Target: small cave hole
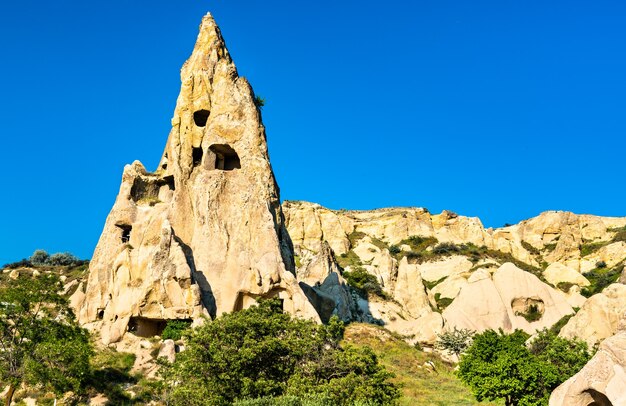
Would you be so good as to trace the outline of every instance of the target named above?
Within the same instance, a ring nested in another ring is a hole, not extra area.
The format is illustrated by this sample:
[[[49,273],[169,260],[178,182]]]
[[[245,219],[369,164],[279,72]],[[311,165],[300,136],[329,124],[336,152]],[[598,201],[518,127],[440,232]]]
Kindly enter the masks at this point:
[[[174,191],[175,189],[175,184],[174,177],[175,176],[171,175],[163,178],[163,183],[165,186],[166,184],[169,189],[169,190]]]
[[[103,320],[104,316],[104,309],[99,309],[97,313],[97,316],[98,320]]]
[[[161,166],[161,169],[166,170],[167,168],[167,163],[163,163]]]
[[[126,225],[122,224],[124,225],[117,225],[117,227],[121,229],[121,242],[124,243],[128,243],[130,240],[131,233],[132,229],[132,225]]]
[[[215,155],[215,169],[228,171],[241,168],[240,159],[238,155],[234,149],[228,145],[224,144],[215,144],[209,147],[210,151]]]
[[[205,127],[209,116],[210,114],[209,110],[202,109],[197,111],[193,113],[194,123],[199,127]]]
[[[202,161],[203,152],[201,147],[194,147],[192,150],[192,158],[193,166],[195,167],[200,165]]]

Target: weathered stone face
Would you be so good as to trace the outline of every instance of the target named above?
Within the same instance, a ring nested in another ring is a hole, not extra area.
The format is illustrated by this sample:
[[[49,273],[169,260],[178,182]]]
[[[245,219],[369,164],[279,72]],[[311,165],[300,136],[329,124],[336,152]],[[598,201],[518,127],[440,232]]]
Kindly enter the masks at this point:
[[[125,332],[131,318],[144,320],[197,319],[204,315],[212,317],[250,306],[258,297],[277,296],[282,299],[285,310],[299,316],[317,319],[317,315],[295,280],[291,244],[284,227],[278,189],[269,161],[265,132],[252,88],[246,80],[239,76],[213,18],[208,14],[203,20],[193,53],[181,70],[182,84],[165,150],[156,172],[148,174],[139,161],[125,167],[120,192],[107,220],[90,265],[90,273],[84,295],[79,291],[74,301],[80,321],[100,331],[104,342],[117,342]]]

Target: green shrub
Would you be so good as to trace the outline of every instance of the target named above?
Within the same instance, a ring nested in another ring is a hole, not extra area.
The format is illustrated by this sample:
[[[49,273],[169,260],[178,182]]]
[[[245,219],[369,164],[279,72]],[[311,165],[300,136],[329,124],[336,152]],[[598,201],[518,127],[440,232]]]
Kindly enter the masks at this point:
[[[376,276],[369,273],[362,267],[356,267],[353,272],[345,271],[344,270],[343,275],[349,285],[358,291],[366,299],[368,294],[373,294],[387,300],[388,296],[383,290]]]
[[[393,376],[380,365],[376,356],[370,348],[340,347],[335,334],[326,327],[307,320],[296,319],[283,312],[279,300],[263,300],[256,306],[237,312],[224,315],[191,331],[186,344],[186,350],[178,354],[174,363],[163,367],[161,371],[168,399],[166,403],[172,405],[228,405],[238,401],[240,405],[301,405],[313,406],[321,403],[298,403],[298,399],[315,398],[323,394],[329,405],[351,405],[368,401],[376,405],[393,404],[400,395],[399,390],[390,380]]]
[[[261,109],[265,106],[266,102],[265,98],[261,97],[260,95],[256,95],[254,101],[255,105],[260,109]]]
[[[564,292],[564,293],[568,293],[572,286],[576,285],[575,284],[570,282],[559,282],[556,287],[560,290]]]
[[[530,344],[530,349],[526,345],[529,335],[520,330],[507,334],[490,330],[474,336],[472,344],[461,356],[458,373],[459,378],[471,388],[478,401],[504,399],[506,405],[546,405],[552,391],[559,385],[581,369],[589,359],[590,355],[586,343],[578,340],[570,340],[559,337],[555,334],[544,329]]]
[[[47,264],[50,257],[48,253],[44,250],[39,249],[35,251],[34,252],[30,258],[30,263],[35,266],[42,266]]]
[[[589,281],[590,285],[581,289],[581,294],[586,297],[589,297],[600,292],[609,285],[616,282],[620,276],[624,266],[623,262],[611,269],[603,268],[596,268],[588,272],[583,274]]]
[[[354,251],[351,250],[346,253],[342,254],[335,258],[339,266],[344,269],[350,266],[354,267],[361,266],[362,262],[358,256]]]
[[[176,341],[181,339],[184,333],[190,326],[192,322],[185,320],[168,320],[165,328],[162,333],[161,337],[163,340],[170,339]]]
[[[458,329],[455,326],[453,330],[447,330],[437,335],[437,340],[434,346],[437,348],[458,356],[466,350],[471,344],[475,331],[467,329]]]
[[[52,266],[70,266],[78,264],[82,262],[82,261],[70,253],[67,252],[63,253],[56,253],[50,256],[46,264]]]
[[[453,301],[455,299],[444,297],[442,298],[440,293],[436,293],[434,296],[435,300],[438,310],[442,311],[446,309]]]
[[[540,251],[529,243],[525,241],[522,241],[521,244],[524,249],[533,255],[540,255]]]
[[[595,243],[587,243],[580,245],[580,253],[581,257],[584,257],[591,254],[601,248],[607,245],[609,243],[605,242],[597,242]]]
[[[538,320],[541,319],[541,318],[543,314],[539,311],[539,307],[535,304],[531,304],[527,309],[525,312],[516,312],[515,315],[524,317],[528,322],[533,322]]]

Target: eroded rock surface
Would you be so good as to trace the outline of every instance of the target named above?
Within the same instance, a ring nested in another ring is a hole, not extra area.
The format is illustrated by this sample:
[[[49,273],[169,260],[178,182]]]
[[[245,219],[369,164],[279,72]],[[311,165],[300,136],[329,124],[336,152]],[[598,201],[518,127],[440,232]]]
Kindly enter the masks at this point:
[[[579,406],[600,405],[604,406],[615,405],[626,405],[626,320],[622,317],[621,324],[618,332],[601,343],[597,352],[587,364],[576,374],[555,389],[550,398],[549,405],[554,406],[566,405],[571,406]]]
[[[590,347],[615,334],[618,330],[620,318],[626,313],[626,285],[616,283],[608,286],[600,293],[594,295],[586,301],[576,315],[570,319],[566,325],[561,329],[560,336],[568,338],[572,338],[577,337],[587,342]]]

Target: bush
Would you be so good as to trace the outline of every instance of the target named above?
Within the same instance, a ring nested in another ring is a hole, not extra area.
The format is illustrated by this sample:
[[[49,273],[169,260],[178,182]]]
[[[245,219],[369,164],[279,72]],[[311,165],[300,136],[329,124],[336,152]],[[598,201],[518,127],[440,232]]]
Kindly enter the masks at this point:
[[[170,339],[176,341],[181,339],[184,332],[191,326],[191,322],[184,320],[169,320],[166,325],[165,329],[163,331],[161,336],[163,340]]]
[[[47,264],[50,257],[48,253],[44,250],[36,250],[32,255],[30,258],[30,263],[35,266],[42,266]]]
[[[564,381],[580,370],[590,358],[586,343],[576,340],[568,340],[544,329],[531,343],[528,349],[526,345],[529,335],[520,330],[507,334],[490,330],[474,336],[472,344],[461,357],[458,373],[459,378],[470,387],[478,401],[504,399],[506,405],[546,405],[551,392]]]
[[[376,276],[369,273],[362,267],[358,267],[353,271],[349,272],[347,271],[343,272],[343,276],[349,285],[357,290],[360,294],[366,298],[369,293],[373,294],[387,300],[388,296],[383,290]]]
[[[589,297],[600,292],[609,285],[616,282],[619,278],[623,269],[623,262],[611,269],[601,268],[597,268],[583,274],[589,281],[590,285],[581,289],[581,294],[586,297]]]
[[[434,247],[432,253],[438,255],[443,255],[447,254],[458,253],[464,250],[467,247],[463,244],[459,245],[457,245],[453,243],[441,243]]]
[[[278,404],[283,405],[317,405],[313,403],[288,403],[289,399],[313,397],[323,394],[331,405],[352,405],[356,402],[369,401],[376,405],[393,404],[399,396],[399,390],[389,379],[393,376],[379,365],[377,358],[369,348],[358,349],[350,346],[342,348],[337,341],[338,331],[335,325],[331,331],[325,326],[306,320],[292,319],[290,315],[282,312],[280,304],[277,300],[262,300],[258,306],[223,316],[191,331],[186,344],[186,350],[178,355],[174,364],[164,366],[161,371],[168,396],[167,405],[225,405],[240,401],[250,405]],[[282,398],[284,403],[266,403],[267,398]]]
[[[6,264],[2,267],[12,269],[23,268],[27,268],[32,267],[32,263],[27,259],[23,259],[20,261]]]
[[[447,330],[437,335],[437,340],[434,346],[437,348],[458,356],[466,350],[471,344],[475,331],[467,329],[458,329],[454,327],[453,331]]]
[[[392,245],[391,247],[390,245],[389,251],[391,255],[396,255],[400,253],[401,251],[400,247],[396,245]]]
[[[606,268],[607,266],[606,262],[604,261],[598,261],[597,263],[596,261],[596,265],[595,263],[596,268]]]
[[[46,263],[47,265],[54,266],[70,266],[77,265],[83,262],[70,253],[66,252],[64,253],[56,253],[50,256]]]

